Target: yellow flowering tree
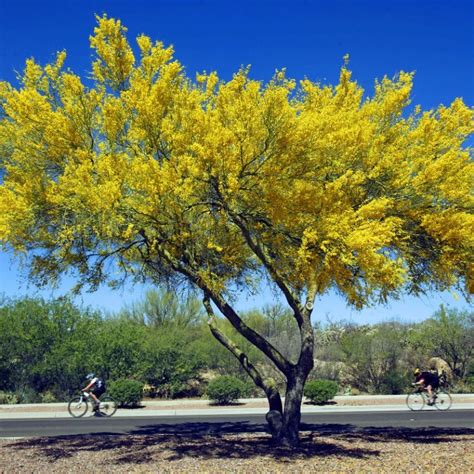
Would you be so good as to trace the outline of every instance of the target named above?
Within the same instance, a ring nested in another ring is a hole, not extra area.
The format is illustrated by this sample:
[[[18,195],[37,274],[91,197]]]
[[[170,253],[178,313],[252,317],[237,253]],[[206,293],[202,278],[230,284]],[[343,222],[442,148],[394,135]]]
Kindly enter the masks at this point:
[[[407,112],[413,77],[408,72],[376,83],[374,95],[367,97],[344,64],[337,86],[325,86],[306,80],[296,83],[279,70],[268,84],[250,79],[248,69],[241,69],[226,83],[214,73],[200,74],[193,80],[187,78],[181,64],[173,58],[173,49],[139,35],[135,52],[126,39],[126,28],[118,21],[101,16],[90,40],[96,56],[92,66],[92,79],[84,80],[63,66],[67,54],[60,52],[52,64],[41,66],[29,58],[18,86],[0,82],[0,160],[4,175],[0,190],[0,243],[26,258],[32,281],[46,285],[72,270],[79,284],[94,288],[104,282],[119,286],[126,277],[176,285],[187,283],[202,291],[211,331],[239,360],[254,382],[267,394],[270,409],[267,418],[275,440],[296,444],[304,383],[313,366],[313,333],[311,319],[315,297],[335,288],[356,308],[407,291],[415,294],[432,289],[461,288],[466,294],[474,290],[473,165],[465,140],[473,132],[473,111],[459,99],[435,110]],[[299,359],[289,361],[272,344],[246,324],[232,306],[232,293],[237,288],[251,288],[260,278],[268,278],[284,296],[302,333]],[[285,405],[274,382],[265,378],[236,344],[219,330],[215,309],[272,361],[286,379]]]

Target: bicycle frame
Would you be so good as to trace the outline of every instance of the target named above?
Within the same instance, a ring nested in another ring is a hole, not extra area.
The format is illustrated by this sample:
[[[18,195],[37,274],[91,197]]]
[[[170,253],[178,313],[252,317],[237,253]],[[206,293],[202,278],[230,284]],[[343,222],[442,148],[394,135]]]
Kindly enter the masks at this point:
[[[418,411],[423,409],[426,404],[430,405],[434,405],[435,408],[442,411],[447,410],[451,407],[452,403],[452,399],[450,395],[447,391],[440,387],[438,387],[432,391],[433,395],[433,404],[428,403],[429,401],[429,396],[428,392],[426,388],[421,386],[416,388],[413,392],[408,394],[406,398],[406,403],[409,409],[413,411]]]

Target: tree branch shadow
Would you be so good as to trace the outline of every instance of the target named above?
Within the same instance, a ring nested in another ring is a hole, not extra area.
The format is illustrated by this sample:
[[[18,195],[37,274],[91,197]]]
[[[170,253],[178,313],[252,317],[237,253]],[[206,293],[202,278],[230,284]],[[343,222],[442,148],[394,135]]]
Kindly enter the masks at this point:
[[[308,459],[334,455],[334,456],[358,459],[380,456],[380,450],[367,447],[352,447],[338,443],[343,441],[388,442],[437,443],[452,442],[452,435],[474,436],[474,429],[455,429],[430,427],[422,428],[362,428],[349,424],[301,424],[301,444],[297,447],[287,447],[274,445],[271,437],[266,431],[266,425],[251,424],[243,422],[227,422],[223,423],[209,423],[159,424],[145,425],[126,434],[120,434],[105,432],[83,435],[74,435],[23,439],[9,446],[21,450],[27,449],[35,451],[37,455],[53,463],[60,459],[76,456],[81,450],[90,453],[108,451],[111,458],[106,462],[118,465],[154,463],[154,456],[159,455],[160,459],[175,461],[186,458],[205,460],[231,459],[240,460],[264,456],[285,464],[297,459]],[[330,436],[331,440],[324,439]]]

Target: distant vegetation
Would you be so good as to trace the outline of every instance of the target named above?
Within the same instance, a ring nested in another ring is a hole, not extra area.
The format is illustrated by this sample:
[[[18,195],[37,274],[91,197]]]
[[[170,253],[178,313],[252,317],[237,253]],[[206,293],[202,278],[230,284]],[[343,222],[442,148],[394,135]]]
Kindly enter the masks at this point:
[[[125,379],[141,382],[137,386],[145,386],[145,395],[159,398],[199,397],[207,394],[209,381],[223,375],[236,377],[242,381],[246,394],[256,396],[265,395],[258,392],[236,359],[210,333],[200,300],[194,297],[180,298],[171,293],[150,291],[144,300],[126,308],[114,315],[106,315],[94,310],[80,308],[67,299],[47,301],[33,298],[3,299],[0,304],[0,403],[61,401],[85,385],[84,375],[94,370],[110,383]],[[412,367],[442,366],[447,369],[453,390],[464,392],[474,390],[474,312],[441,308],[430,318],[418,324],[387,322],[371,325],[357,325],[350,323],[337,323],[314,327],[316,341],[315,366],[309,380],[324,379],[336,382],[341,394],[373,393],[386,394],[404,392],[412,379]],[[299,334],[291,314],[278,305],[248,312],[243,316],[247,324],[271,341],[289,360],[295,360],[299,350]],[[265,374],[283,383],[269,361],[232,329],[227,321],[223,319],[217,322],[221,330],[230,335]]]

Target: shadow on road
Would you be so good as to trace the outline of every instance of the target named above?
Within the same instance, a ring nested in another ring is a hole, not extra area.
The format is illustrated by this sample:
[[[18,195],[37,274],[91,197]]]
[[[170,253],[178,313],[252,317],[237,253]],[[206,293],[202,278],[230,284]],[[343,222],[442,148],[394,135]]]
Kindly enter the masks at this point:
[[[186,458],[210,460],[219,459],[236,460],[264,456],[283,463],[298,459],[306,459],[332,455],[340,457],[357,459],[380,456],[380,442],[442,443],[453,441],[452,436],[456,435],[458,441],[465,441],[462,436],[474,436],[474,429],[449,429],[431,427],[423,428],[362,428],[348,424],[301,424],[301,445],[297,448],[286,448],[272,445],[271,437],[266,433],[266,426],[238,422],[228,423],[187,423],[178,425],[164,424],[145,425],[126,434],[102,433],[24,439],[11,444],[10,448],[21,450],[28,449],[52,463],[57,460],[75,456],[81,452],[91,453],[100,451],[106,453],[111,463],[118,465],[153,463],[157,456],[162,460],[174,461]],[[370,443],[377,443],[377,446],[370,447]]]

